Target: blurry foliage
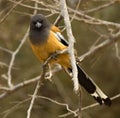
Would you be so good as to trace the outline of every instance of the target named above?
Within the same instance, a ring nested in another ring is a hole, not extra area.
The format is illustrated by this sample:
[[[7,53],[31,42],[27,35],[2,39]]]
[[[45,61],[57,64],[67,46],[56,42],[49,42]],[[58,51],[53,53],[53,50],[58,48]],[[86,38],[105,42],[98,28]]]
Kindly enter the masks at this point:
[[[120,78],[120,59],[119,61],[115,54],[115,49],[114,45],[112,45],[95,55],[84,61],[81,65],[87,73],[91,76],[107,95],[113,96],[120,92],[120,86],[119,88]],[[30,20],[30,16],[28,15],[19,14],[18,11],[23,12],[28,14],[32,14],[33,10],[18,5],[12,12],[4,22],[0,24],[0,46],[13,51],[16,49],[29,25]],[[58,101],[68,103],[72,109],[76,109],[78,106],[78,98],[73,91],[73,87],[72,82],[68,76],[63,72],[65,71],[61,71],[55,74],[53,78],[53,83],[49,82],[50,81],[45,81],[44,85],[39,91],[39,95],[46,96]],[[29,44],[29,40],[27,40],[18,54],[17,54],[12,72],[12,78],[15,83],[21,82],[25,80],[29,79],[38,75],[41,73],[41,65],[32,52]],[[102,26],[95,26],[86,24],[82,22],[74,21],[73,20],[72,25],[73,33],[76,39],[76,47],[79,56],[83,54],[89,50],[94,42],[98,39],[98,34],[94,31],[96,30],[107,34],[107,30]],[[11,113],[6,118],[26,118],[26,112],[29,106],[30,100],[22,104],[12,111],[11,109],[12,106],[21,101],[23,101],[28,98],[28,95],[33,94],[35,87],[35,83],[34,85],[30,85],[11,94],[5,98],[0,102],[0,113],[5,112],[8,108]],[[67,112],[65,108],[54,104],[46,100],[41,99],[37,98],[34,106],[32,112],[32,118],[57,118],[61,114]],[[113,100],[113,104],[110,108],[98,106],[89,110],[83,111],[83,116],[86,118],[120,118],[119,108],[120,110],[120,99]],[[120,23],[120,14],[119,12],[120,8],[120,4],[116,4],[104,9],[97,12],[91,13],[89,14],[93,17],[114,22]],[[84,10],[93,8],[106,3],[109,1],[92,1],[84,0],[81,4],[79,9]],[[13,4],[13,3],[9,2],[6,0],[0,0],[0,20],[7,13]],[[10,58],[11,60],[11,55],[4,51],[0,50],[0,62],[5,62],[3,63],[9,64]],[[91,96],[83,90],[83,106],[88,105],[94,102]],[[0,66],[0,85],[6,84],[5,80],[2,77],[3,74],[6,74],[8,67]],[[47,18],[52,22],[54,22],[57,16]],[[34,2],[31,2],[27,0],[22,3],[34,5]],[[49,4],[53,4],[53,1],[45,0]],[[45,13],[42,11],[38,11],[38,13]],[[73,116],[68,116],[69,118],[73,118]],[[63,33],[66,38],[65,31]],[[2,118],[3,114],[0,114],[0,116]],[[64,91],[60,92],[62,88]],[[64,25],[62,23],[58,25]],[[120,45],[119,48],[120,50]]]

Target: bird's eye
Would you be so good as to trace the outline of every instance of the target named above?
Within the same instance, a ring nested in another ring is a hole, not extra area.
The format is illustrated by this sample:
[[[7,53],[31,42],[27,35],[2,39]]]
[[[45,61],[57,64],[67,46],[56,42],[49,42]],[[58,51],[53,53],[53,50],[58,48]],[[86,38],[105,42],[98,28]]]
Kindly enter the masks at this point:
[[[33,23],[34,26],[36,23],[36,21],[31,22]]]

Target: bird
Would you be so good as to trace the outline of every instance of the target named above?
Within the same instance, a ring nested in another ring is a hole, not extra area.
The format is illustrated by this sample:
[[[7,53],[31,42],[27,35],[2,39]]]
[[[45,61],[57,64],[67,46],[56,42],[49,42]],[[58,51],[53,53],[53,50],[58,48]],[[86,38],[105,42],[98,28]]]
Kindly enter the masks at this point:
[[[31,17],[30,22],[29,38],[31,47],[33,51],[33,52],[40,62],[43,63],[47,60],[50,56],[58,51],[62,51],[68,48],[69,44],[69,43],[64,37],[61,33],[61,30],[56,26],[49,22],[49,20],[42,14],[36,14]],[[105,104],[103,105],[111,106],[112,102],[110,98],[106,95],[88,75],[81,67],[77,62],[76,65],[78,72],[78,81],[79,83],[100,105]],[[61,65],[63,69],[67,70],[67,72],[72,73],[72,68],[70,60],[70,57],[68,53],[64,53],[56,56],[49,61],[49,65],[51,66],[55,64],[57,64]]]

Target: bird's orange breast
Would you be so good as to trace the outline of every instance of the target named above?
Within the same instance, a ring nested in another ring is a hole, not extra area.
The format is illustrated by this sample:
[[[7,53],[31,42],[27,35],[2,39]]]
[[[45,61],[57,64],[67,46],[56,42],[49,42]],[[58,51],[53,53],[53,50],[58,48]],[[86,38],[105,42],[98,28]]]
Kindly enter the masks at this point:
[[[64,45],[59,41],[58,40],[54,35],[55,34],[51,31],[47,41],[41,44],[37,44],[33,45],[31,42],[31,46],[34,53],[40,61],[44,62],[50,55],[58,51],[59,51],[63,50],[67,48],[68,47]],[[69,54],[62,54],[60,55],[59,55],[50,61],[50,64],[58,63],[62,65],[63,66],[69,67],[70,65],[70,63]]]

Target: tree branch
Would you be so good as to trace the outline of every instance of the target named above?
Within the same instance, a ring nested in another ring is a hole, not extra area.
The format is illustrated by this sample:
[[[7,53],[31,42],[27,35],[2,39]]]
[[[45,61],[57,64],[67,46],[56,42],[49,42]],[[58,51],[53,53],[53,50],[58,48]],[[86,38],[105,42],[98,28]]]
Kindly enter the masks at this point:
[[[5,16],[0,20],[0,24],[4,22],[5,20],[15,8],[16,6],[20,4],[23,0],[19,0],[21,1],[15,2],[13,6]]]
[[[92,104],[82,108],[81,110],[83,111],[86,110],[90,110],[88,109],[93,108],[99,105],[99,103],[95,103],[93,104]],[[59,117],[64,118],[70,115],[72,115],[71,111],[70,113],[69,111],[68,113],[60,115],[59,116]],[[120,93],[116,95],[112,97],[111,96],[111,100],[114,100],[120,97]],[[79,112],[79,109],[76,110],[74,112],[78,113],[76,112]]]
[[[72,64],[73,78],[72,79],[74,83],[74,90],[77,91],[78,91],[79,87],[78,80],[77,74],[78,75],[76,64],[76,61],[74,53],[74,44],[75,40],[73,34],[72,35],[72,30],[69,17],[67,9],[66,2],[65,0],[60,0],[61,11],[64,18],[64,22],[65,22],[67,34],[69,42],[68,51],[70,56],[71,66]]]
[[[15,58],[17,54],[23,45],[26,40],[28,36],[29,28],[28,28],[21,42],[17,48],[12,54],[11,60],[9,66],[7,74],[8,76],[8,85],[12,90],[13,86],[12,81],[12,77],[11,73],[12,71],[12,67],[14,63]]]
[[[83,11],[85,13],[89,13],[98,11],[106,8],[118,2],[118,0],[111,0],[111,1],[105,4],[98,6],[98,7],[87,10]]]
[[[120,39],[119,36],[120,38],[120,30],[115,34],[111,34],[111,36],[103,42],[99,44],[96,46],[95,46],[92,48],[87,52],[81,56],[79,57],[78,61],[81,62],[88,58],[89,57],[93,55],[97,52],[104,49],[106,47],[107,47],[112,44],[116,42]]]

